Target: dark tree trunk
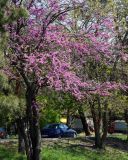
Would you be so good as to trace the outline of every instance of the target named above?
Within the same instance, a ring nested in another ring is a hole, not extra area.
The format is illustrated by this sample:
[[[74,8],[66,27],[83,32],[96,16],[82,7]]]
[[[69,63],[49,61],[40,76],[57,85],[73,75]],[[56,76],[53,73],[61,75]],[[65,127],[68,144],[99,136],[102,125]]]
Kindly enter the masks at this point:
[[[101,123],[101,118],[100,120],[101,116],[101,112],[97,113],[94,105],[96,105],[94,103],[90,102],[91,111],[93,120],[94,127],[95,137],[95,148],[103,149],[102,148],[101,135],[100,131]]]
[[[98,101],[97,105],[98,103],[98,108],[95,108],[95,104],[90,102],[91,111],[93,119],[95,134],[95,147],[101,149],[105,149],[105,141],[107,136],[108,126],[108,106],[107,101],[105,101],[103,110],[103,114],[102,111],[102,110],[99,97],[98,96],[97,103]],[[101,133],[101,128],[102,126],[102,131]],[[101,126],[101,121],[102,121],[102,125]]]
[[[100,124],[101,126],[99,118],[97,117],[94,106],[92,104],[91,109],[93,120],[94,125],[95,139],[95,147],[101,149],[102,147],[101,139],[100,128]]]
[[[25,123],[26,120],[22,118],[21,118],[17,119],[18,134],[20,142],[19,140],[19,148],[18,146],[19,150],[23,145],[25,148],[26,153],[27,157],[27,160],[31,159],[30,158],[30,157],[29,154],[30,156],[29,142],[28,136],[26,132],[25,133],[26,125],[25,126],[26,121]],[[21,143],[22,141],[22,145]],[[24,141],[24,145],[23,143]]]
[[[71,120],[70,113],[70,109],[68,107],[67,112],[67,120],[66,125],[70,127],[71,127]]]
[[[128,142],[128,109],[125,109],[124,112],[124,117],[127,124],[127,128],[126,133],[127,131],[127,139],[126,139]]]
[[[25,144],[22,132],[21,123],[19,122],[21,122],[19,118],[17,121],[17,126],[18,140],[18,152],[24,154],[25,152]]]
[[[103,149],[104,147],[103,148],[104,144],[102,140],[101,135],[101,134],[100,130],[101,126],[96,119],[96,118],[93,117],[94,126],[95,136],[95,148]]]
[[[108,111],[108,104],[106,100],[104,103],[104,109],[102,119],[103,124],[103,128],[102,141],[102,145],[104,149],[104,143],[106,139],[108,131],[109,118]]]
[[[39,118],[39,108],[36,102],[35,93],[35,91],[32,87],[28,89],[26,95],[27,109],[27,113],[29,128],[28,132],[29,136],[29,148],[30,152],[29,153],[29,160],[40,160],[40,154],[41,148],[40,141],[41,143],[40,138],[41,136],[40,135]]]
[[[85,131],[85,136],[89,136],[90,134],[90,132],[88,124],[82,107],[81,105],[78,110],[80,117],[83,127],[84,133]]]
[[[25,152],[25,145],[24,140],[21,134],[19,132],[18,137],[18,152],[24,154]]]
[[[94,126],[95,130],[95,147],[101,149],[103,148],[103,144],[101,138],[100,129],[98,125],[97,124],[94,125],[95,127]]]

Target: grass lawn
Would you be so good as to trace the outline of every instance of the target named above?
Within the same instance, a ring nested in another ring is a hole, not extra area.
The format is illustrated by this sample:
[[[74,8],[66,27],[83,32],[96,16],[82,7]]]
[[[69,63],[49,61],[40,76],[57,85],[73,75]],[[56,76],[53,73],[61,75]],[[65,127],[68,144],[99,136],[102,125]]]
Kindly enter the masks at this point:
[[[115,133],[114,134],[110,134],[108,137],[116,138],[122,140],[127,140],[127,134]]]
[[[8,147],[4,145],[0,145],[0,160],[26,160],[25,157],[25,156],[18,154],[16,150],[16,146],[14,147],[15,146],[10,147],[12,146]]]
[[[45,139],[47,140],[43,140],[42,146],[43,144],[42,152],[41,154],[43,158],[41,159],[46,160],[128,160],[128,153],[125,151],[117,149],[110,147],[106,147],[106,151],[102,151],[96,150],[93,148],[92,147],[92,143],[84,141],[85,142],[78,140],[80,139],[72,140],[49,140]],[[0,160],[26,160],[25,156],[23,156],[17,153],[17,143],[11,142],[7,142],[9,143],[0,144]]]
[[[46,148],[44,150],[44,160],[128,160],[128,154],[123,152],[121,152],[117,150],[109,148],[107,148],[107,151],[101,151],[103,152],[97,151],[96,151],[84,149],[78,147],[76,148],[71,148],[73,149],[69,148],[65,149],[57,148],[50,148],[52,149]]]

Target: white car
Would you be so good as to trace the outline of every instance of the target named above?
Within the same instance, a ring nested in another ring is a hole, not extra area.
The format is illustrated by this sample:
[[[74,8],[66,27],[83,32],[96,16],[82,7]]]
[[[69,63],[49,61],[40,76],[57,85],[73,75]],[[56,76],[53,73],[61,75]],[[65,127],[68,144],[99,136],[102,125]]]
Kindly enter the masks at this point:
[[[128,127],[127,123],[123,120],[116,120],[114,123],[114,132],[118,132],[127,133],[128,131]]]

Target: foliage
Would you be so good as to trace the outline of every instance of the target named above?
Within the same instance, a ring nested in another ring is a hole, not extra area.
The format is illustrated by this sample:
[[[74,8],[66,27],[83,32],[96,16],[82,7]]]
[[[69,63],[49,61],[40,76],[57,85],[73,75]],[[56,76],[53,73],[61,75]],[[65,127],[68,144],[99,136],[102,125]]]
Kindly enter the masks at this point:
[[[28,16],[28,15],[27,11],[23,8],[22,7],[16,8],[15,6],[11,1],[7,0],[1,0],[0,3],[0,32],[4,32],[6,31],[5,26],[6,24],[11,23],[17,20],[22,17],[24,17],[24,18]]]
[[[115,116],[120,117],[122,119],[124,119],[124,115],[125,109],[127,109],[128,100],[128,96],[127,95],[123,95],[125,94],[121,92],[115,92],[117,93],[113,94],[112,98],[111,96],[110,99],[109,108],[114,115],[115,113]]]
[[[23,97],[19,97],[16,95],[15,94],[11,84],[9,84],[9,82],[8,78],[5,74],[1,73],[0,76],[0,124],[1,126],[5,126],[5,124],[12,122],[10,121],[15,121],[19,116],[23,116],[24,114],[24,110],[25,102]]]
[[[60,122],[60,119],[63,115],[67,109],[70,109],[70,111],[74,112],[72,113],[76,112],[76,111],[78,107],[76,105],[75,100],[70,94],[61,92],[57,92],[53,90],[47,88],[42,90],[37,98],[37,102],[39,103],[41,107],[40,118],[40,122],[41,126],[43,126],[48,123],[51,123]]]
[[[60,122],[60,114],[53,109],[49,108],[44,109],[41,113],[40,118],[40,126],[41,128],[45,126],[47,124],[52,123],[56,123]]]

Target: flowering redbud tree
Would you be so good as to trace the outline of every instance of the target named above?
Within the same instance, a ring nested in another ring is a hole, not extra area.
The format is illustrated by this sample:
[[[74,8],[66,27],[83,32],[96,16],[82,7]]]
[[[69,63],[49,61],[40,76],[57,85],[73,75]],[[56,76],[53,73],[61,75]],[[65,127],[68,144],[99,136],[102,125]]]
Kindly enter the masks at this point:
[[[88,85],[84,82],[76,75],[74,70],[71,65],[71,60],[70,56],[72,52],[73,41],[70,44],[70,37],[72,36],[65,31],[64,27],[57,25],[56,21],[60,21],[65,20],[66,16],[69,11],[82,6],[81,2],[76,5],[74,1],[75,6],[72,6],[72,3],[67,3],[60,1],[48,1],[32,1],[28,4],[27,2],[22,4],[27,8],[29,15],[28,19],[22,18],[18,20],[14,23],[5,26],[9,33],[8,50],[5,54],[9,63],[9,67],[3,70],[13,79],[22,79],[25,85],[26,93],[26,110],[27,118],[29,126],[28,130],[26,134],[26,138],[27,142],[25,143],[26,149],[27,159],[32,160],[39,160],[40,156],[40,139],[39,116],[39,107],[36,101],[36,96],[38,92],[39,88],[47,86],[53,87],[57,90],[61,90],[71,92],[75,96],[80,99],[84,93],[80,92],[81,88]],[[20,7],[22,2],[18,1],[13,1],[12,4],[16,7]]]
[[[39,112],[40,108],[36,101],[36,96],[40,88],[47,87],[51,87],[58,91],[69,92],[75,97],[80,100],[87,96],[91,94],[108,95],[110,90],[118,87],[113,81],[113,83],[107,82],[99,83],[92,79],[89,79],[88,75],[83,77],[81,73],[81,69],[84,63],[86,66],[86,59],[92,57],[98,61],[103,61],[102,57],[104,57],[105,64],[112,55],[111,45],[108,40],[110,37],[105,33],[107,29],[103,28],[112,27],[107,18],[103,20],[98,24],[94,23],[86,29],[82,28],[78,33],[71,32],[71,28],[74,23],[71,19],[72,11],[76,11],[80,9],[86,10],[86,3],[83,1],[74,0],[70,1],[54,0],[41,0],[31,0],[29,3],[25,1],[20,1],[16,0],[11,3],[17,7],[24,6],[28,10],[29,18],[21,18],[16,22],[9,25],[5,27],[9,33],[9,37],[6,55],[9,66],[4,71],[13,79],[21,79],[25,85],[26,93],[26,113],[29,126],[26,136],[27,141],[26,146],[26,152],[28,160],[40,160],[40,139],[39,116]]]
[[[86,56],[82,54],[81,56],[81,60],[77,58],[77,61],[73,60],[80,68],[79,75],[84,78],[85,81],[89,80],[90,82],[92,79],[93,83],[90,85],[94,86],[95,90],[94,91],[90,91],[88,97],[89,104],[92,115],[94,125],[95,137],[95,147],[100,148],[104,148],[104,142],[106,138],[107,134],[108,121],[109,119],[108,113],[110,109],[111,108],[108,109],[109,102],[110,100],[109,98],[112,94],[115,89],[127,89],[127,85],[121,84],[119,74],[116,73],[119,72],[119,68],[121,59],[125,61],[127,61],[126,57],[127,55],[126,53],[125,55],[121,46],[117,41],[117,35],[114,24],[114,18],[112,14],[106,16],[99,12],[97,8],[94,8],[92,12],[89,15],[87,10],[85,14],[84,12],[84,18],[78,11],[77,16],[74,12],[75,21],[73,17],[73,21],[72,30],[78,35],[82,30],[87,33],[89,33],[85,35],[89,36],[89,39],[93,42],[93,46],[88,51]],[[83,33],[80,37],[82,38],[84,34]],[[82,64],[82,60],[83,62],[83,67]],[[82,19],[81,21],[79,20]]]

